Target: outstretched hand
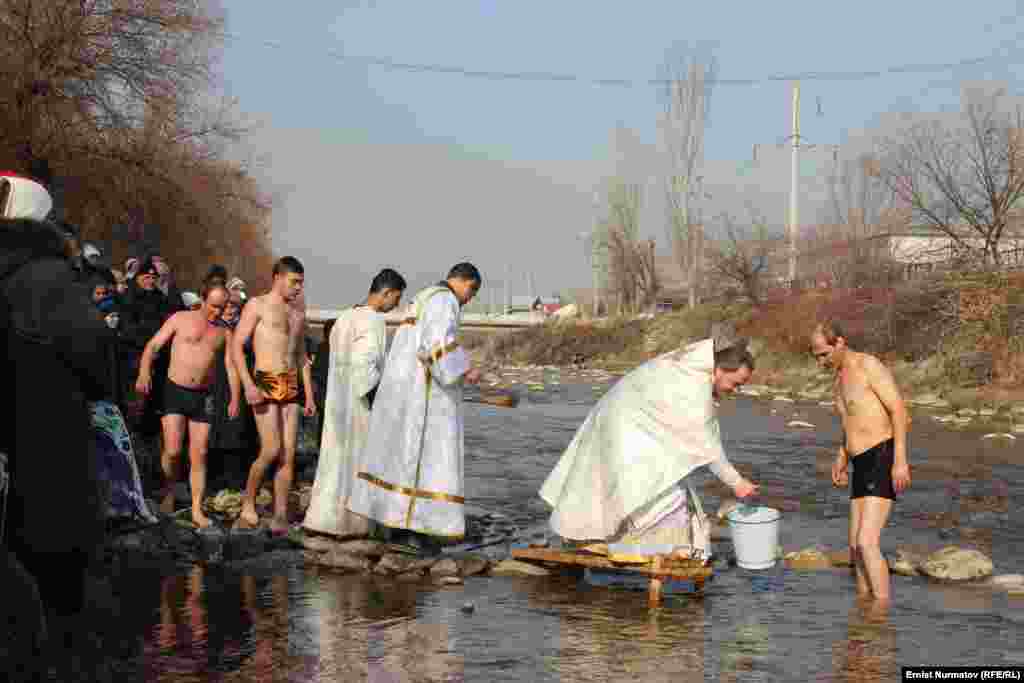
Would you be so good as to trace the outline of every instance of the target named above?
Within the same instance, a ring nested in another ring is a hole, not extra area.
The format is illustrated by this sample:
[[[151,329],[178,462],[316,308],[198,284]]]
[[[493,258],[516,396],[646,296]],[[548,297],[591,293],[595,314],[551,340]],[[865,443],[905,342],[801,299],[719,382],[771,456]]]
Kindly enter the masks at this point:
[[[741,479],[735,486],[733,489],[735,496],[740,499],[746,498],[755,495],[759,492],[759,485],[753,483],[745,479]]]

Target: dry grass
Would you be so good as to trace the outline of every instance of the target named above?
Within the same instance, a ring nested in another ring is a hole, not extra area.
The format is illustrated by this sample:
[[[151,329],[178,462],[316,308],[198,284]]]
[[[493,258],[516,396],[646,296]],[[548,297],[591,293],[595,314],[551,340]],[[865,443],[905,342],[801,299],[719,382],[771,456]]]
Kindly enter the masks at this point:
[[[713,322],[734,321],[740,334],[753,339],[758,367],[753,380],[758,383],[803,386],[819,384],[824,380],[808,354],[808,337],[816,322],[829,317],[842,322],[853,348],[878,355],[889,364],[902,387],[916,391],[932,391],[944,395],[971,383],[959,365],[963,353],[980,350],[993,354],[993,382],[984,391],[1013,392],[1024,386],[1024,337],[1010,333],[1012,305],[1024,300],[1024,274],[955,274],[903,283],[896,287],[815,290],[775,297],[756,308],[744,305],[706,305],[644,319],[614,319],[597,324],[582,322],[551,324],[490,338],[481,350],[489,360],[508,363],[566,365],[580,359],[591,365],[635,364],[707,335]]]

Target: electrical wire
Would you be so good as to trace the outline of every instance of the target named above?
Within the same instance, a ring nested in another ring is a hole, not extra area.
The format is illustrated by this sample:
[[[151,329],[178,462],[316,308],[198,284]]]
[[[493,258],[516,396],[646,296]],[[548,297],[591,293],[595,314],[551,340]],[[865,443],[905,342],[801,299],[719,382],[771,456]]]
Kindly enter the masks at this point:
[[[387,57],[347,55],[332,49],[326,49],[325,54],[338,62],[359,63],[398,71],[444,75],[457,75],[462,77],[498,81],[561,82],[600,86],[623,87],[665,86],[673,81],[666,79],[591,78],[567,73],[522,71],[516,72],[481,70],[460,66],[396,61]],[[994,62],[1019,63],[1015,60],[1019,53],[1024,52],[1023,48],[1006,51],[1006,53],[968,58],[953,62],[895,65],[876,70],[808,72],[782,74],[753,78],[717,78],[710,82],[716,86],[752,86],[781,81],[851,81],[872,79],[890,75],[945,72],[967,67],[975,67]],[[265,39],[252,41],[274,49],[292,49],[280,41]],[[246,41],[245,37],[231,32],[220,34],[225,40]]]

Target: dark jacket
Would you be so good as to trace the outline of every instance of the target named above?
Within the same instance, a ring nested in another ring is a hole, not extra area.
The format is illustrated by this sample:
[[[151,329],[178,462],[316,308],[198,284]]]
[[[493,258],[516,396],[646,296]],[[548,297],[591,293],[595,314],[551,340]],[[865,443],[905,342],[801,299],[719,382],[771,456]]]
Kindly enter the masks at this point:
[[[143,290],[133,281],[129,282],[128,289],[121,298],[120,327],[122,344],[125,349],[141,354],[149,340],[153,338],[166,320],[176,312],[185,309],[179,297],[176,304],[173,297],[166,296],[157,289]]]
[[[8,505],[7,542],[29,570],[37,577],[44,602],[61,609],[77,610],[81,598],[74,568],[83,565],[102,539],[103,526],[98,479],[87,401],[113,398],[115,394],[109,364],[115,338],[74,273],[71,263],[64,256],[64,239],[45,223],[0,220],[0,324],[7,383],[4,405],[0,410],[0,447],[11,456],[11,491]]]

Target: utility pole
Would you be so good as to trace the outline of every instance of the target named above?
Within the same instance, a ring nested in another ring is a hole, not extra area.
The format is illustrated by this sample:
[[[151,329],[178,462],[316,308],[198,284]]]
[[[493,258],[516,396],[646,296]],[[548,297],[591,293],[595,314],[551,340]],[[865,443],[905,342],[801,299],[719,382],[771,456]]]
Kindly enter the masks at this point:
[[[799,127],[799,81],[794,81],[792,88],[792,132],[791,141],[792,145],[789,232],[789,257],[788,280],[791,288],[796,287],[797,271],[797,253],[798,205],[799,153],[801,145]]]
[[[510,264],[507,264],[506,269],[506,276],[504,284],[504,310],[503,315],[507,317],[509,313],[510,295],[509,287],[510,289],[511,268]]]

